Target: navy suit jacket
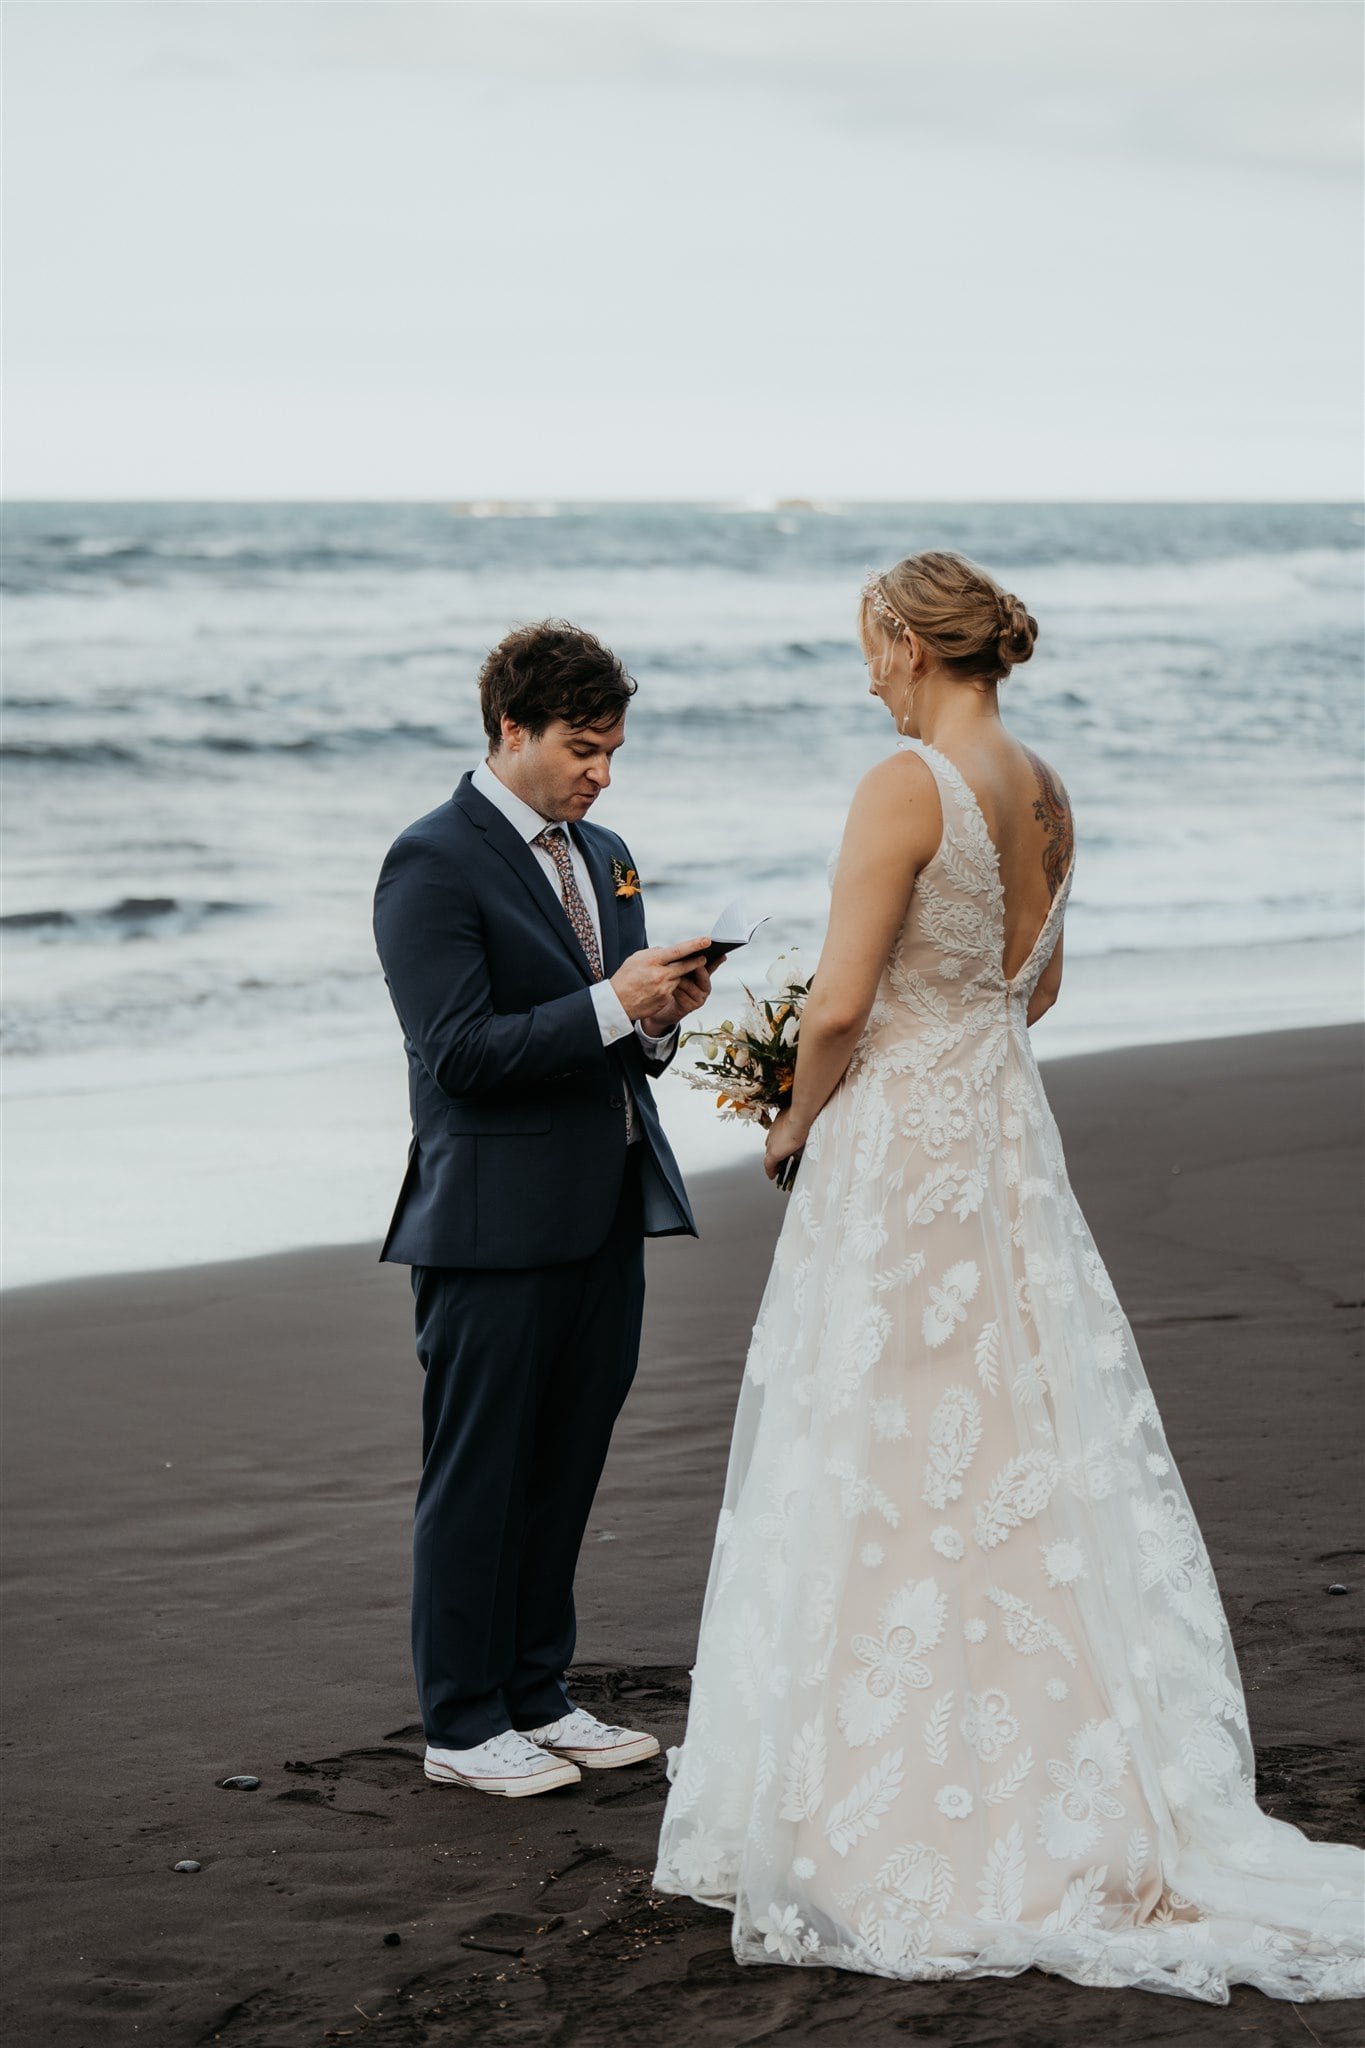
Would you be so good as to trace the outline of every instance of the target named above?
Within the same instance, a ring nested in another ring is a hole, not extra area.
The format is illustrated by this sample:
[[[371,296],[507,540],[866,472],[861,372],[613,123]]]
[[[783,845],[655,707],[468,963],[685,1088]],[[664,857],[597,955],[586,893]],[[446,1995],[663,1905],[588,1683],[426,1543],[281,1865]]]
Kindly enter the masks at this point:
[[[635,1032],[605,1047],[590,992],[593,974],[557,891],[520,833],[475,789],[467,772],[450,800],[410,825],[387,851],[375,890],[374,933],[385,979],[405,1036],[413,1133],[407,1169],[380,1260],[412,1264],[520,1269],[587,1257],[604,1242],[616,1211],[627,1153],[623,1091],[629,1078],[641,1128],[645,1235],[698,1234],[681,1175],[660,1123],[648,1081],[669,1063],[648,1058]],[[597,895],[605,976],[647,943],[642,899],[616,896],[611,861],[632,864],[620,837],[587,821],[567,826],[585,856]]]

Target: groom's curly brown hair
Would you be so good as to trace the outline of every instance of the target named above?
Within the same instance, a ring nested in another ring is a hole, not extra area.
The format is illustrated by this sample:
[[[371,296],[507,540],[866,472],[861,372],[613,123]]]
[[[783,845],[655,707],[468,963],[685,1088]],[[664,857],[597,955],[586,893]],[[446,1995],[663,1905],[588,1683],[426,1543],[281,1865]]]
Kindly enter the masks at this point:
[[[612,725],[623,715],[638,685],[615,655],[595,635],[564,620],[548,619],[514,629],[486,657],[478,676],[483,720],[491,751],[501,744],[501,719],[506,716],[538,738],[555,717],[576,728]]]

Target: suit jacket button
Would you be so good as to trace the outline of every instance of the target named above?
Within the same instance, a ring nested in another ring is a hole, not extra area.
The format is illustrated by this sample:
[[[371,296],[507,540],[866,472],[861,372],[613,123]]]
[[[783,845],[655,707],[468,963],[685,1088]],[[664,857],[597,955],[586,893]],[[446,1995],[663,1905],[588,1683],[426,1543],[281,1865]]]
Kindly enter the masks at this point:
[[[619,1109],[624,1106],[621,1096],[614,1095],[609,1098],[609,1106],[613,1109]]]

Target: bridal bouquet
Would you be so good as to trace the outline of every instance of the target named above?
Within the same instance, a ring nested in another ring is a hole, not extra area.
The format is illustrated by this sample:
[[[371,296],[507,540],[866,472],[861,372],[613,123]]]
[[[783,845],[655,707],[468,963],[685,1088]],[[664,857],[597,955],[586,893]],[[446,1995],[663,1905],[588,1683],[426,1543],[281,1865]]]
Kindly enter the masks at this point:
[[[723,1119],[754,1122],[766,1128],[791,1101],[801,1014],[810,986],[795,947],[778,957],[768,975],[768,996],[758,996],[745,987],[745,1004],[738,1023],[726,1018],[719,1026],[685,1033],[682,1042],[698,1041],[701,1055],[694,1067],[681,1073],[687,1084],[713,1093]],[[784,1191],[791,1190],[799,1160],[795,1156],[781,1166],[776,1183]]]

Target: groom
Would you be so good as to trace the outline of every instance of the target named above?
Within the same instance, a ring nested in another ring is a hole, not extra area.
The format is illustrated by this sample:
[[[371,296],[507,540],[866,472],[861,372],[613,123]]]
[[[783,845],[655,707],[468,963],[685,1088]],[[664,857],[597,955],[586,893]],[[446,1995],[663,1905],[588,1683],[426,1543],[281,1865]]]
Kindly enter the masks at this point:
[[[564,1677],[575,1646],[574,1569],[614,1423],[636,1369],[644,1293],[643,1236],[697,1232],[682,1179],[656,1114],[649,1083],[674,1057],[680,1024],[709,994],[705,940],[648,948],[638,879],[623,841],[586,819],[622,742],[634,681],[593,634],[552,620],[511,632],[485,659],[479,682],[489,757],[461,780],[451,799],[407,828],[388,851],[377,884],[373,928],[387,984],[405,1036],[413,1133],[405,1179],[380,1258],[410,1265],[423,1385],[423,1463],[415,1513],[412,1638],[429,1778],[515,1797],[578,1781],[581,1766],[610,1769],[658,1754],[654,1735],[604,1724],[569,1700]]]

